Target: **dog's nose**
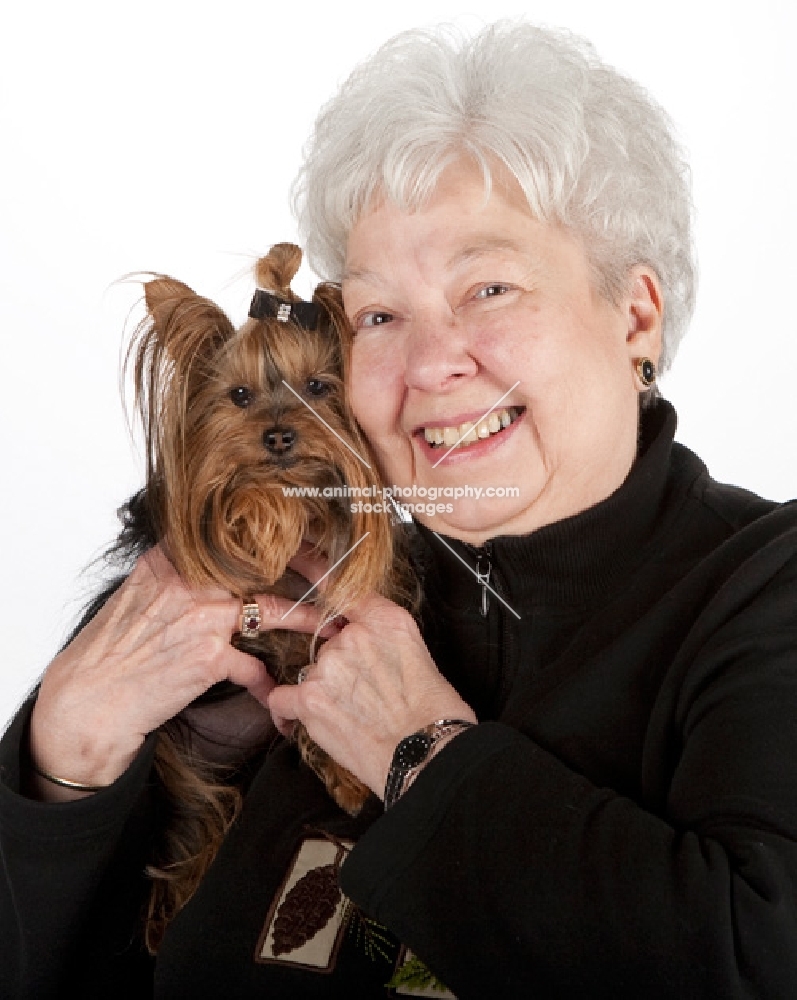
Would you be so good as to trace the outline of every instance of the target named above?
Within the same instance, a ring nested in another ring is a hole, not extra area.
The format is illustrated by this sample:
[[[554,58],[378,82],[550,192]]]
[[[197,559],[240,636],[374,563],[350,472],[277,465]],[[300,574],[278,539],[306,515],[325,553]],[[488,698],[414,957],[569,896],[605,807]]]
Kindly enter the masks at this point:
[[[276,456],[280,456],[289,452],[295,443],[297,438],[297,432],[290,428],[273,427],[265,431],[263,435],[264,444],[267,450],[272,454]]]

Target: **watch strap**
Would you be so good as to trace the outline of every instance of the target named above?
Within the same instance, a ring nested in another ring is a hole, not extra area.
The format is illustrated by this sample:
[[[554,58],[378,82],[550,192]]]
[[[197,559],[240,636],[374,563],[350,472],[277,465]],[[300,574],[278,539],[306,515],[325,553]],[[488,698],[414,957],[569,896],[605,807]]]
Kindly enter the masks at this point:
[[[384,806],[385,810],[391,807],[409,787],[425,764],[453,737],[466,729],[475,726],[474,722],[458,719],[440,719],[401,740],[396,748],[387,777],[384,796]]]

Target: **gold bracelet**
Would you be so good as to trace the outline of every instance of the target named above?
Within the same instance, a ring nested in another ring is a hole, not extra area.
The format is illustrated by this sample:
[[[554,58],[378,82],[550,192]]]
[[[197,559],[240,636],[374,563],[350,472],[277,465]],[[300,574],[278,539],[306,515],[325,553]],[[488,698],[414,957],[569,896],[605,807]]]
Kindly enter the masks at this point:
[[[51,783],[71,790],[85,792],[96,792],[108,787],[107,785],[89,785],[58,777],[43,770],[31,761],[31,766],[34,772],[38,775]]]

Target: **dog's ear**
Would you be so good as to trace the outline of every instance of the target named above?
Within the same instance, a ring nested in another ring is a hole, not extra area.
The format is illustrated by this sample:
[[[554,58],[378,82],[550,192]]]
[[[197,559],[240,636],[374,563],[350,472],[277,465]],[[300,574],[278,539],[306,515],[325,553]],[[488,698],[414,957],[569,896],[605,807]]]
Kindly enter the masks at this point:
[[[153,324],[162,331],[167,327],[170,316],[179,302],[189,300],[197,297],[195,292],[188,286],[168,276],[159,276],[144,284],[145,301],[148,313]]]
[[[325,282],[318,285],[313,293],[313,302],[321,307],[322,327],[327,333],[336,339],[340,346],[343,382],[347,384],[353,335],[353,330],[344,309],[342,294],[340,286],[332,283]]]
[[[282,297],[291,301],[299,299],[290,288],[290,283],[298,270],[302,259],[302,251],[297,245],[290,243],[280,243],[271,247],[269,253],[258,261],[255,268],[255,274],[258,287],[277,293]]]
[[[221,309],[209,300],[198,295],[188,286],[168,276],[160,276],[144,284],[146,306],[149,316],[149,335],[178,367],[209,354],[234,335],[234,327]]]
[[[165,526],[168,522],[163,503],[164,470],[175,450],[182,447],[185,409],[195,388],[201,386],[213,369],[214,355],[236,332],[224,313],[212,302],[199,296],[187,285],[165,276],[157,276],[145,284],[144,291],[148,315],[138,326],[129,344],[125,362],[125,372],[132,370],[135,405],[139,413],[145,435],[147,454],[147,489],[155,506],[158,523]]]

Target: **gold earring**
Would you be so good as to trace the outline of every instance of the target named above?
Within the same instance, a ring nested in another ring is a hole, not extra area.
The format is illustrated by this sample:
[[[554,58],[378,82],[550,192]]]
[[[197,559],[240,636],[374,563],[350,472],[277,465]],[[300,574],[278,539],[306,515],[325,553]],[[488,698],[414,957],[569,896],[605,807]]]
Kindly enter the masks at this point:
[[[636,372],[645,389],[650,388],[656,380],[656,369],[654,363],[648,358],[641,358],[636,360],[635,365]]]

